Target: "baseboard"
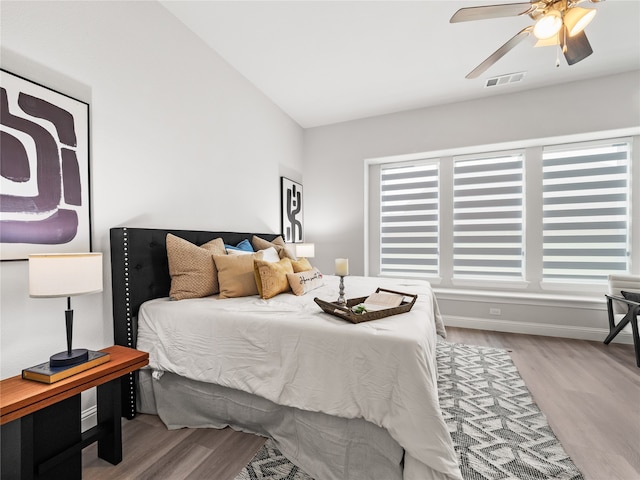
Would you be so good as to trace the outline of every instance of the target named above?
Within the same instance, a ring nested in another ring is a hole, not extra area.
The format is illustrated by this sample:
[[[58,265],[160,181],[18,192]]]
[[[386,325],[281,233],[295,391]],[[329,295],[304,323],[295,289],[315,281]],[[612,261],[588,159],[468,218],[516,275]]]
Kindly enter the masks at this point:
[[[82,433],[97,425],[97,407],[98,406],[94,405],[82,411],[81,416],[81,427]]]
[[[610,330],[602,328],[581,327],[562,325],[504,320],[488,319],[443,315],[443,319],[446,326],[492,331],[568,338],[602,342],[608,334]],[[616,337],[613,341],[614,343],[633,344],[632,334],[622,331]]]

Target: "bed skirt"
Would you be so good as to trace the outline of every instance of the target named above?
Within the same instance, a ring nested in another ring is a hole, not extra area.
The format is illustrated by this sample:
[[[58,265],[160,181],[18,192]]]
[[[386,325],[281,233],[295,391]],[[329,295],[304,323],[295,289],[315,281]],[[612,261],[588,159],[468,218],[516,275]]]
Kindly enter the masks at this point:
[[[236,430],[273,438],[281,452],[291,461],[317,480],[402,480],[404,450],[384,429],[362,419],[348,419],[278,405],[261,397],[237,390],[192,380],[167,372],[154,378],[150,369],[144,369],[139,372],[138,412],[158,415],[169,429],[188,428],[224,428],[228,426]]]

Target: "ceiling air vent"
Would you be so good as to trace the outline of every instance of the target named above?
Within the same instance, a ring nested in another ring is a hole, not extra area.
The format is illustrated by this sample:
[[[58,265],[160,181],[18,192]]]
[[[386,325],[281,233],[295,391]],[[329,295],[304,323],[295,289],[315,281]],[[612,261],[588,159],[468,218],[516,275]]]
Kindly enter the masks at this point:
[[[517,72],[519,73],[514,73],[495,77],[488,79],[485,84],[485,88],[500,86],[520,82],[522,81],[526,73],[527,72]]]

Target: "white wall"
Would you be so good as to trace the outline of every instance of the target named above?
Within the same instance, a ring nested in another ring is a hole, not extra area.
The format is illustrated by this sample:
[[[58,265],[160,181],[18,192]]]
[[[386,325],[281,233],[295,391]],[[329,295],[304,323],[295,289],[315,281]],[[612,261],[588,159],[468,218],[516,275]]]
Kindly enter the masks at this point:
[[[279,175],[302,181],[304,169],[306,239],[317,243],[315,263],[325,272],[332,272],[334,257],[350,257],[352,274],[363,273],[364,220],[363,161],[368,158],[636,126],[640,125],[638,108],[640,104],[638,72],[537,91],[396,114],[313,129],[305,132],[156,2],[0,2],[0,67],[90,103],[93,238],[94,250],[105,252],[105,293],[73,299],[76,316],[74,345],[97,349],[112,344],[108,230],[117,225],[203,229],[279,231]],[[8,377],[64,348],[63,300],[28,298],[26,261],[0,263],[0,377]],[[465,318],[477,310],[467,304],[458,316]]]
[[[104,253],[104,293],[72,299],[75,312],[74,346],[98,349],[113,344],[109,264],[109,228],[122,225],[136,226],[276,232],[280,230],[279,193],[281,175],[302,182],[302,129],[245,79],[156,2],[15,2],[3,0],[0,4],[1,32],[1,68],[90,103],[93,249]],[[49,355],[65,349],[64,318],[65,299],[29,299],[27,261],[0,263],[1,295],[0,377],[19,374],[21,369],[47,360]]]
[[[305,130],[304,149],[306,240],[317,243],[315,264],[324,272],[333,272],[333,258],[348,257],[352,274],[364,274],[365,219],[365,193],[363,177],[365,159],[456,149],[622,129],[638,129],[640,125],[640,71],[559,86],[416,110],[309,129]],[[481,298],[447,292],[439,295],[440,306],[449,324],[472,326],[536,333],[547,333],[599,340],[606,325],[602,292],[590,297],[591,302],[581,299],[567,303],[566,299],[539,298],[535,301],[502,297]],[[634,181],[638,187],[638,153],[634,157]],[[488,315],[489,307],[503,310],[499,319]],[[636,238],[640,238],[639,222],[633,222]],[[640,200],[636,197],[636,214],[640,209]]]

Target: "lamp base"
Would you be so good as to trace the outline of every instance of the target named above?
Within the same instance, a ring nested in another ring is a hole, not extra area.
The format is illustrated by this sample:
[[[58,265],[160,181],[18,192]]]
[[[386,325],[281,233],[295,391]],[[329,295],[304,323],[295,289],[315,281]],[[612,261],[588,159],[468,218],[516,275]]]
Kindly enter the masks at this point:
[[[70,355],[68,351],[61,352],[51,356],[49,363],[50,367],[59,367],[70,366],[79,364],[83,363],[87,361],[89,357],[87,349],[72,349]]]

